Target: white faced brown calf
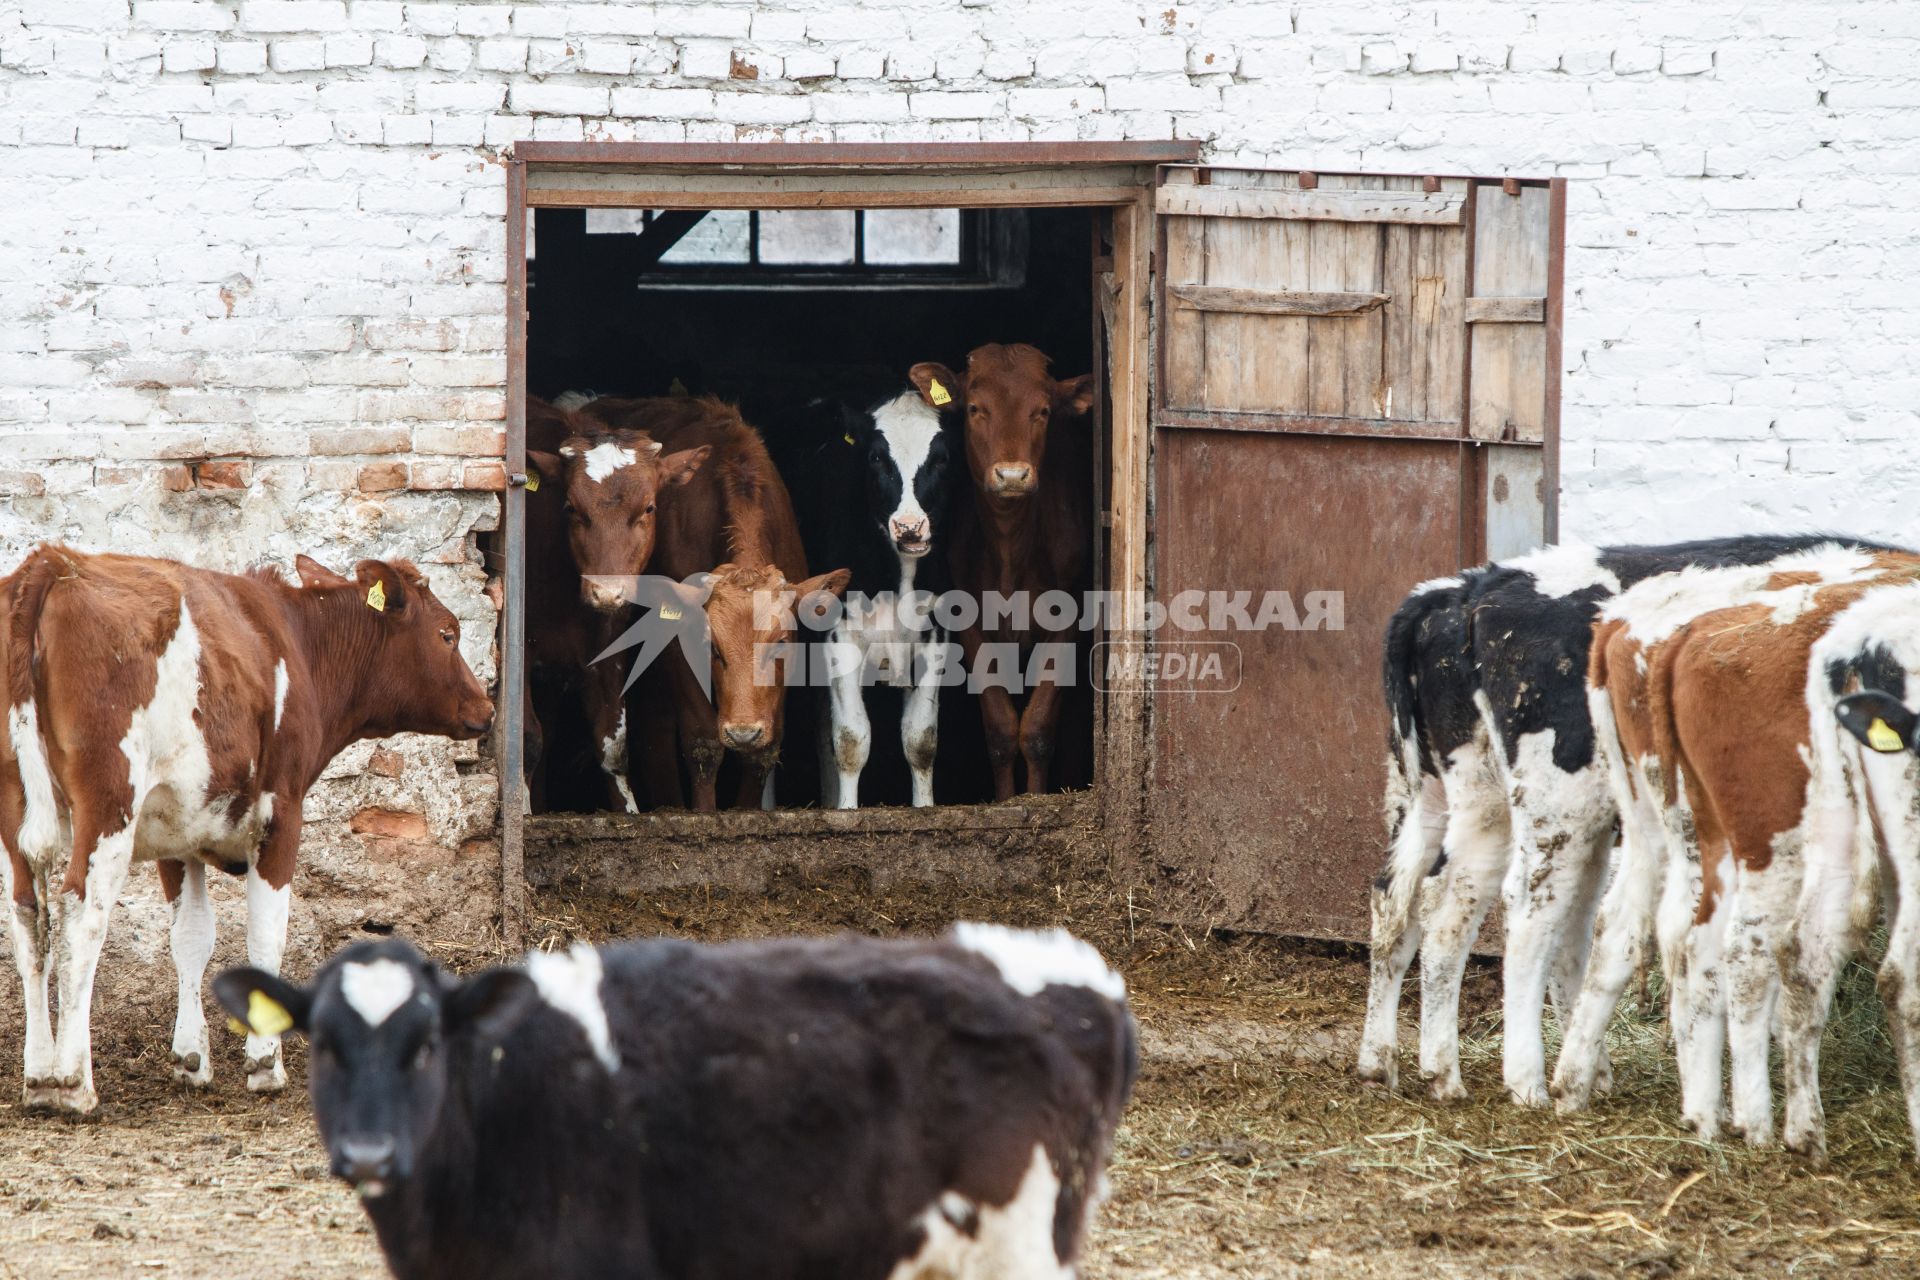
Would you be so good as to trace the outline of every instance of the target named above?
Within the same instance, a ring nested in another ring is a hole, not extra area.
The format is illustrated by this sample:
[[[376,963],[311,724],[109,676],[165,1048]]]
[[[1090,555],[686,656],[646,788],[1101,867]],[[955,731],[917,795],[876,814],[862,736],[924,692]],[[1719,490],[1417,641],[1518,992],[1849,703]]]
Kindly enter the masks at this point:
[[[0,744],[0,842],[4,842],[12,949],[25,989],[25,1102],[85,1112],[94,1107],[89,1021],[92,988],[110,913],[134,862],[158,861],[172,911],[172,952],[180,983],[173,1051],[176,1075],[194,1086],[208,1083],[211,1066],[200,988],[215,936],[206,868],[245,869],[249,957],[264,971],[276,970],[282,955],[305,793],[336,753],[356,740],[408,731],[477,738],[490,724],[493,705],[459,653],[459,624],[410,562],[361,561],[351,580],[300,557],[300,589],[270,571],[240,577],[158,560],[41,546],[12,577],[0,640],[7,732]],[[249,1089],[276,1090],[286,1082],[277,1037],[256,1033],[248,1038]],[[49,977],[57,983],[59,1025],[52,1026]]]
[[[333,957],[304,989],[250,968],[223,972],[214,989],[235,1017],[286,1022],[310,1037],[313,1110],[335,1174],[356,1186],[393,1273],[404,1280],[533,1276],[864,1278],[871,1280],[1062,1280],[1075,1276],[1087,1222],[1105,1187],[1104,1163],[1137,1069],[1136,1034],[1121,982],[1092,949],[1070,937],[964,924],[939,940],[833,939],[701,944],[652,941],[529,956],[525,970],[492,969],[462,981],[444,974],[400,939],[358,944]]]

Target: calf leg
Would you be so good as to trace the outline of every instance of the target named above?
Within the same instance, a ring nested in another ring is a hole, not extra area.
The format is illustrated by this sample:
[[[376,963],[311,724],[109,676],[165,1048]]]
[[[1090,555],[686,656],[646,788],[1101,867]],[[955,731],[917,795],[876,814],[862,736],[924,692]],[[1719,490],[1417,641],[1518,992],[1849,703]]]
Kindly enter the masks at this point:
[[[93,1083],[90,1044],[90,1008],[93,986],[111,912],[128,876],[134,848],[133,818],[139,811],[139,792],[127,814],[114,814],[109,823],[78,804],[73,814],[74,849],[53,915],[53,946],[60,1015],[55,1034],[53,1074],[50,1080],[28,1080],[28,1088],[52,1089],[35,1100],[80,1113],[91,1112],[98,1103]]]
[[[1824,1116],[1819,1089],[1819,1051],[1839,972],[1859,943],[1857,923],[1870,915],[1853,901],[1859,880],[1872,880],[1870,869],[1878,851],[1867,813],[1854,814],[1845,804],[1824,806],[1811,830],[1797,909],[1779,960],[1781,975],[1780,1013],[1785,1097],[1784,1146],[1821,1163],[1825,1159]],[[1885,883],[1891,896],[1895,881],[1889,876]]]
[[[1590,908],[1596,858],[1604,862],[1604,842],[1599,833],[1613,825],[1612,805],[1599,761],[1569,774],[1551,759],[1551,734],[1533,734],[1522,737],[1509,782],[1515,846],[1504,893],[1508,915],[1503,970],[1503,1079],[1513,1100],[1524,1107],[1547,1105],[1543,1019],[1550,978],[1561,947],[1577,948],[1568,967],[1576,981],[1584,966],[1586,943],[1572,936]]]
[[[937,750],[939,705],[943,662],[939,654],[930,650],[916,653],[915,682],[904,698],[901,727],[903,750],[912,775],[912,804],[918,808],[934,804],[933,786],[933,768]]]
[[[210,1046],[202,996],[203,980],[215,941],[215,915],[207,892],[205,864],[196,859],[185,862],[168,860],[158,863],[163,892],[171,910],[170,946],[178,984],[175,1025],[172,1046],[173,1078],[195,1087],[205,1087],[211,1080]]]
[[[836,808],[857,809],[859,779],[870,756],[872,737],[870,718],[864,700],[863,678],[864,664],[861,647],[842,639],[839,629],[827,649],[828,697],[827,757],[822,764],[823,788],[831,788],[833,794],[829,804]]]
[[[1059,679],[1041,680],[1030,690],[1026,704],[1019,717],[1019,749],[1026,765],[1026,792],[1030,794],[1046,793],[1050,783],[1050,768],[1057,746],[1058,723],[1063,705],[1064,688]]]
[[[1019,716],[1009,693],[1003,688],[991,686],[982,689],[979,696],[988,756],[994,780],[996,800],[1010,799],[1016,794],[1015,769],[1019,731]]]
[[[1600,906],[1593,949],[1565,1031],[1550,1090],[1562,1115],[1583,1110],[1597,1086],[1605,1049],[1605,1033],[1628,981],[1647,964],[1656,893],[1660,880],[1664,842],[1657,828],[1625,816],[1620,860]]]
[[[1422,1076],[1432,1081],[1433,1096],[1444,1101],[1466,1097],[1458,1063],[1458,1006],[1461,983],[1469,952],[1507,871],[1511,836],[1506,800],[1485,762],[1483,741],[1477,749],[1481,758],[1470,761],[1460,759],[1477,748],[1465,746],[1455,753],[1461,771],[1448,770],[1448,813],[1444,844],[1448,857],[1443,873],[1422,885],[1421,954],[1422,995],[1420,1061]]]
[[[1728,1009],[1728,1041],[1731,1065],[1731,1127],[1753,1147],[1772,1144],[1774,1127],[1769,1061],[1770,1032],[1779,993],[1779,956],[1792,913],[1794,891],[1800,882],[1801,858],[1785,839],[1775,842],[1772,862],[1763,869],[1740,868],[1724,963]]]
[[[300,799],[275,796],[276,812],[260,852],[248,870],[246,880],[248,957],[251,966],[278,976],[284,953],[290,908],[291,880],[295,868],[301,825]],[[248,1091],[273,1093],[285,1088],[287,1081],[279,1035],[264,1036],[249,1032],[245,1048]]]
[[[1549,995],[1563,1039],[1563,1055],[1566,1033],[1571,1025],[1577,996],[1583,991],[1590,960],[1595,920],[1602,889],[1607,881],[1615,829],[1610,822],[1570,846],[1578,852],[1584,843],[1582,874],[1578,877],[1549,973]],[[1611,1065],[1603,1035],[1593,1055],[1593,1087],[1603,1093],[1611,1088],[1612,1080]]]
[[[1400,993],[1405,974],[1422,941],[1417,908],[1421,887],[1441,855],[1447,818],[1446,793],[1439,777],[1423,776],[1401,821],[1386,867],[1374,883],[1371,898],[1372,923],[1368,1004],[1356,1071],[1362,1079],[1377,1081],[1393,1089],[1398,1084],[1396,1055]]]
[[[631,814],[639,811],[628,777],[629,762],[628,719],[622,688],[624,674],[616,662],[604,661],[588,668],[582,690],[586,713],[605,778],[607,808]]]
[[[25,1011],[23,1102],[28,1106],[53,1104],[50,1082],[54,1072],[54,1043],[48,991],[50,940],[47,915],[41,905],[50,902],[49,886],[12,847],[11,838],[4,865],[6,872],[7,920],[15,965],[22,982]]]
[[[1726,1116],[1722,1075],[1726,1028],[1726,997],[1722,964],[1731,896],[1731,866],[1728,858],[1718,881],[1723,887],[1711,915],[1685,929],[1670,977],[1672,992],[1671,1010],[1679,1069],[1683,1120],[1704,1140],[1714,1141]]]

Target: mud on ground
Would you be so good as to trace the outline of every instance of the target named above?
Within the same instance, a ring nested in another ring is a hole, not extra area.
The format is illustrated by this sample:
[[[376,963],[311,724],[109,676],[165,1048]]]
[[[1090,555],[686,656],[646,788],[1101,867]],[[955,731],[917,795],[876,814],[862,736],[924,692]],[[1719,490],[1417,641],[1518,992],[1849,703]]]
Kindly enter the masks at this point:
[[[1068,926],[1094,941],[1127,974],[1144,1034],[1145,1072],[1115,1151],[1113,1193],[1090,1242],[1087,1277],[1492,1276],[1910,1275],[1920,1262],[1920,1181],[1909,1152],[1891,1054],[1862,1018],[1844,1019],[1828,1056],[1849,1064],[1828,1092],[1833,1164],[1819,1171],[1781,1153],[1703,1146],[1677,1127],[1674,1075],[1652,1014],[1629,1009],[1615,1028],[1619,1086],[1591,1115],[1570,1120],[1515,1109],[1498,1096],[1497,969],[1477,966],[1468,976],[1467,1103],[1443,1105],[1358,1085],[1348,1072],[1367,980],[1362,952],[1265,939],[1211,937],[1153,924],[1141,906],[1103,889],[1064,883],[985,898],[962,891],[873,891],[864,876],[810,877],[792,873],[763,895],[687,892],[616,898],[562,886],[535,897],[534,936],[546,944],[640,933],[712,938],[785,932],[937,930],[958,916]],[[328,1179],[301,1093],[254,1099],[240,1087],[239,1039],[219,1036],[214,1090],[191,1096],[166,1080],[169,1027],[150,1012],[133,1021],[103,1009],[97,1040],[101,1111],[83,1122],[24,1115],[17,1106],[19,1029],[0,1033],[0,1277],[263,1275],[324,1278],[379,1275],[379,1256],[351,1194]],[[297,1089],[305,1059],[296,1045],[290,1059]]]

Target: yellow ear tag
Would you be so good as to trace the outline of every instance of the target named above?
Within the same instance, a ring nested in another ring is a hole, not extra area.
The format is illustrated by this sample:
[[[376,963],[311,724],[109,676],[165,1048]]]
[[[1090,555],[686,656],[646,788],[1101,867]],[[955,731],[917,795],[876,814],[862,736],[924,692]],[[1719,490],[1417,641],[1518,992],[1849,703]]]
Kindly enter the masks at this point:
[[[256,989],[249,994],[247,1022],[255,1035],[272,1036],[280,1034],[294,1026],[294,1021],[284,1006]]]
[[[938,379],[929,379],[929,398],[934,406],[942,407],[952,402],[952,397],[950,393]]]
[[[683,611],[680,606],[673,604],[662,604],[658,610],[659,617],[665,620],[680,620],[683,616]]]
[[[844,442],[850,446],[858,444],[855,438],[850,432],[843,435]]]
[[[230,1016],[227,1020],[227,1025],[232,1034],[239,1035],[244,1035],[248,1033],[248,1027],[237,1018]]]
[[[383,612],[386,604],[386,598],[383,581],[376,580],[367,593],[366,602],[371,609]]]
[[[538,492],[540,485],[540,473],[536,470],[532,470],[527,473],[527,478],[525,486],[526,491],[530,493]]]
[[[1897,731],[1893,730],[1884,719],[1876,717],[1868,727],[1867,736],[1867,743],[1875,751],[1885,753],[1893,753],[1903,751],[1906,745]]]

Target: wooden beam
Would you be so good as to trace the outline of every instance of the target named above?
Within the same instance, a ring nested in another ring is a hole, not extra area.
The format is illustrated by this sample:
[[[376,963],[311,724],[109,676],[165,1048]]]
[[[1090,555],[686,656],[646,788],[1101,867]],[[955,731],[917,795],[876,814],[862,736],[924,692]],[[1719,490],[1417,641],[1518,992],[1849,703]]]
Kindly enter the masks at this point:
[[[1289,316],[1333,317],[1358,316],[1378,309],[1389,302],[1390,295],[1379,293],[1328,291],[1276,291],[1192,285],[1170,285],[1168,290],[1179,307],[1196,311]]]
[[[1156,210],[1163,215],[1314,220],[1324,221],[1409,223],[1427,225],[1458,225],[1463,221],[1464,192],[1424,192],[1344,189],[1241,188],[1216,184],[1161,186],[1156,195]]]
[[[1546,297],[1479,297],[1466,299],[1464,305],[1465,322],[1469,324],[1492,323],[1543,323],[1546,318]]]

